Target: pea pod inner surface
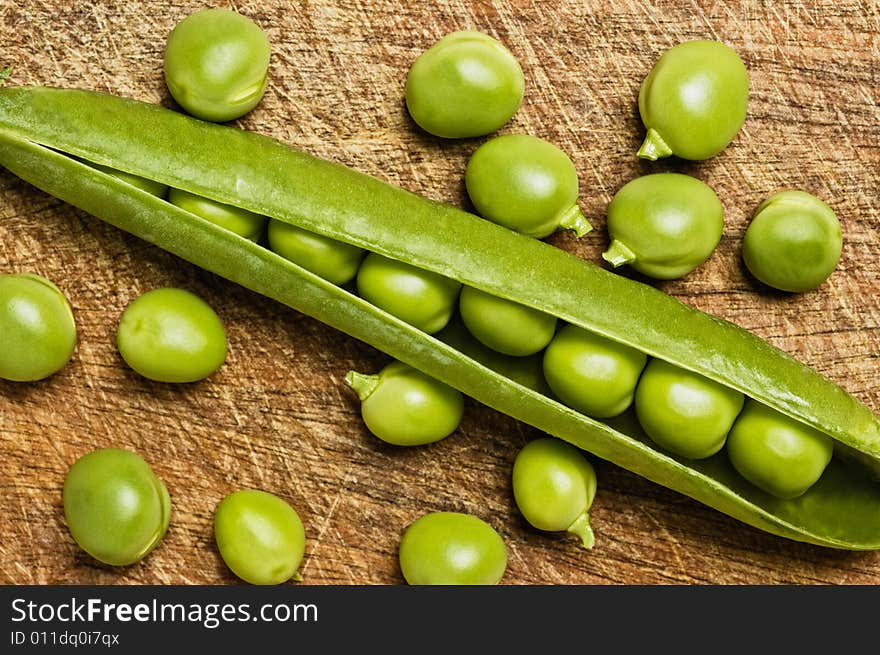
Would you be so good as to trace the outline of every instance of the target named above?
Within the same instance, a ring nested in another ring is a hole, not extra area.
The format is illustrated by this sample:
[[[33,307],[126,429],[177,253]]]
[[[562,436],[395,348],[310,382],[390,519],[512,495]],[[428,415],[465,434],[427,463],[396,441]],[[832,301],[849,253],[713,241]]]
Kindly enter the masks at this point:
[[[35,88],[0,89],[0,164],[44,190],[200,266],[290,306],[366,342],[501,411],[753,525],[791,538],[842,548],[880,548],[880,489],[863,469],[835,460],[822,479],[800,498],[783,502],[756,490],[739,477],[723,456],[696,462],[679,459],[654,447],[630,415],[599,423],[498,374],[451,347],[257,245],[215,227],[60,153],[73,155],[268,216],[415,265],[547,313],[730,386],[824,432],[874,463],[880,455],[880,424],[871,411],[838,386],[752,334],[728,322],[697,311],[648,286],[614,275],[563,251],[333,163],[323,161],[268,138],[229,127],[207,124],[155,106],[93,92]]]

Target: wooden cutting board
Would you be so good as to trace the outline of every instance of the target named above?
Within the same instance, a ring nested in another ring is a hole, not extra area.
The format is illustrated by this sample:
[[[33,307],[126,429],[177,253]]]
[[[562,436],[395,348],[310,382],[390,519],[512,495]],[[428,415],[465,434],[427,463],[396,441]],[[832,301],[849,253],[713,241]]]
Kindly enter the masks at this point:
[[[388,360],[383,354],[319,323],[175,258],[50,197],[0,169],[0,273],[34,271],[57,282],[73,305],[80,332],[72,363],[47,381],[31,384],[0,383],[0,583],[235,583],[214,547],[211,516],[218,501],[234,489],[254,487],[280,494],[301,513],[308,539],[302,574],[308,584],[383,584],[403,582],[396,556],[401,530],[428,510],[473,512],[495,526],[508,544],[509,563],[504,582],[513,584],[796,583],[880,583],[880,553],[840,552],[773,537],[593,457],[600,486],[592,514],[597,547],[587,552],[570,537],[537,533],[518,516],[509,485],[514,455],[537,431],[471,401],[460,429],[441,443],[413,450],[388,447],[367,433],[343,377],[349,369],[374,372]],[[877,7],[856,1],[809,3],[509,1],[400,3],[389,0],[236,2],[235,4],[267,31],[273,47],[269,87],[263,102],[239,124],[429,197],[466,207],[463,167],[480,140],[445,141],[422,134],[407,116],[402,95],[407,69],[416,56],[446,33],[459,29],[479,29],[501,39],[521,62],[527,82],[524,105],[502,132],[523,132],[549,139],[570,154],[580,174],[581,205],[596,229],[580,240],[558,234],[549,241],[595,263],[607,244],[604,211],[615,190],[637,175],[676,170],[698,176],[714,188],[725,206],[724,238],[709,262],[684,279],[657,286],[694,307],[734,321],[821,371],[880,413],[880,142]],[[78,87],[111,92],[172,106],[162,77],[162,53],[169,30],[201,2],[80,2],[27,0],[0,4],[1,64],[15,67],[9,83]],[[646,163],[634,157],[644,133],[635,107],[639,84],[662,51],[682,40],[716,38],[737,49],[751,72],[751,93],[747,123],[730,147],[710,161]],[[138,564],[121,570],[99,565],[75,547],[62,518],[61,488],[66,471],[78,456],[105,445],[132,448],[144,456],[167,485],[174,501],[171,528],[157,551]],[[161,285],[184,287],[204,297],[227,325],[231,354],[222,370],[205,382],[180,386],[149,383],[127,369],[114,347],[117,321],[128,301]],[[741,238],[752,212],[765,197],[782,188],[804,189],[828,201],[842,221],[845,244],[839,268],[821,289],[801,295],[773,294],[748,276],[740,261]]]

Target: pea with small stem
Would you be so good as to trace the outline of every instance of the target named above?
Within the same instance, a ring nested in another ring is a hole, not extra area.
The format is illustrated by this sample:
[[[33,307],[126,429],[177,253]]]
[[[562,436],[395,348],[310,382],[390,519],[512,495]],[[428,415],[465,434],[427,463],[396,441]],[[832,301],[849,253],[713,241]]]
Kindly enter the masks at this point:
[[[378,438],[393,445],[404,446],[416,446],[436,442],[450,435],[458,426],[463,416],[464,400],[461,393],[445,384],[401,362],[392,362],[375,375],[367,375],[351,371],[346,375],[345,381],[358,395],[361,401],[361,414],[367,428]]]
[[[558,439],[548,437],[533,440],[520,450],[514,462],[512,477],[514,498],[518,508],[526,520],[537,529],[552,532],[567,531],[578,537],[585,548],[592,548],[595,540],[589,517],[589,511],[594,499],[597,485],[595,472],[591,464],[577,448]]]
[[[578,206],[579,184],[574,164],[564,152],[550,142],[526,134],[512,134],[497,137],[486,142],[473,153],[466,166],[465,179],[468,194],[478,213],[488,220],[533,237],[543,238],[560,229],[570,230],[579,238],[592,229]]]
[[[746,116],[749,88],[748,72],[743,62],[734,50],[721,42],[708,40],[695,40],[681,43],[665,51],[653,67],[641,85],[638,101],[640,115],[648,133],[638,153],[640,157],[652,160],[672,155],[691,160],[705,160],[717,154],[729,144],[742,126]]]
[[[672,173],[658,173],[637,178],[624,185],[614,196],[608,207],[607,225],[612,244],[601,256],[616,268],[625,264],[648,276],[660,279],[676,279],[689,273],[708,260],[720,241],[723,228],[723,207],[715,192],[702,181],[687,175]]]

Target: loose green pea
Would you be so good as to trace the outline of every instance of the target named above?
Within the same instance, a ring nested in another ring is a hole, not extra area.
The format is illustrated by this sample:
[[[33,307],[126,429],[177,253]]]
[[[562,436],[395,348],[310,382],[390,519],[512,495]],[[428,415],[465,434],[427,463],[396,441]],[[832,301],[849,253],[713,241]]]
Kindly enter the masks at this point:
[[[227,342],[223,324],[211,307],[197,296],[183,289],[161,288],[145,293],[130,303],[122,315],[117,333],[117,343],[120,354],[129,366],[139,374],[151,380],[179,383],[197,381],[208,377],[222,365],[226,358]]]
[[[514,497],[519,510],[527,521],[536,529],[554,532],[566,530],[580,538],[585,548],[592,548],[595,541],[589,518],[589,511],[595,496],[597,484],[595,472],[591,464],[576,447],[555,438],[540,438],[530,442],[520,450],[514,462],[512,477]]]
[[[291,579],[301,580],[298,570],[305,552],[305,531],[299,515],[287,502],[272,494],[257,490],[240,490],[227,495],[217,506],[214,519],[215,539],[222,558],[233,573],[246,582],[256,585],[276,585]]]
[[[827,280],[838,264],[842,248],[841,226],[833,210],[819,198],[805,192],[792,190],[778,193],[765,200],[758,208],[745,233],[743,244],[743,259],[750,272],[760,281],[779,290],[794,292],[813,290]]]
[[[579,194],[578,177],[573,163],[565,153],[554,145],[537,137],[521,134],[499,136],[488,141],[474,152],[467,164],[465,175],[466,188],[474,207],[481,216],[493,222],[530,236],[542,239],[558,229],[570,229],[579,237],[592,230],[577,204]]]
[[[33,274],[1,274],[0,279],[0,378],[15,381],[34,381],[48,377],[63,368],[72,356],[76,344],[77,332],[72,310],[63,293],[49,279]]]
[[[473,515],[451,512],[435,512],[424,515],[408,526],[403,535],[399,548],[399,560],[402,573],[409,585],[495,585],[501,580],[506,569],[507,557],[505,544],[499,534],[486,522]]]
[[[91,166],[105,173],[123,181],[150,194],[160,198],[164,198],[168,191],[168,187],[161,183],[107,166],[90,162],[86,162]]]
[[[563,403],[591,417],[606,418],[618,415],[627,409],[632,402],[637,383],[648,357],[634,348],[611,340],[574,325],[566,325],[559,331],[545,351],[543,365],[545,377],[549,386]]]
[[[407,108],[414,121],[423,129],[433,135],[448,138],[460,138],[480,136],[496,131],[506,123],[521,105],[524,91],[524,75],[516,59],[500,42],[483,33],[471,31],[459,31],[447,35],[419,56],[411,66],[406,80],[405,93]]]
[[[357,277],[358,292],[367,301],[428,334],[432,334],[443,328],[452,316],[461,286],[459,282],[430,271],[374,253],[369,253],[361,265]]]
[[[680,368],[660,359],[652,359],[648,364],[636,389],[635,398],[635,409],[640,424],[651,439],[661,446],[681,456],[693,459],[701,459],[713,455],[723,447],[730,428],[743,406],[744,398],[743,394],[696,373]]]
[[[168,191],[168,201],[184,210],[252,241],[258,241],[267,221],[267,217],[234,206],[221,203],[212,200],[180,189],[173,188]]]
[[[727,453],[735,469],[745,478],[766,492],[782,499],[796,498],[806,492],[821,476],[831,459],[833,451],[833,442],[829,436],[758,402],[750,399],[731,429],[727,442]]]
[[[345,284],[355,277],[365,252],[363,249],[298,227],[294,225],[273,219],[269,222],[268,239],[271,250],[317,275],[337,285]]]
[[[705,160],[717,154],[729,144],[742,126],[746,116],[749,88],[748,71],[736,52],[726,45],[717,41],[697,40],[680,43],[666,51],[659,59],[641,85],[638,104],[643,123],[648,130],[647,136],[638,153],[640,157],[652,160],[672,155],[691,160]]]
[[[166,83],[173,98],[188,113],[204,120],[222,122],[235,119],[249,112],[259,103],[265,92],[270,54],[270,45],[266,34],[250,19],[231,10],[207,9],[193,13],[176,25],[169,36],[164,55],[164,71]]]
[[[468,286],[464,286],[459,299],[459,307],[462,319],[471,334],[485,345],[501,353],[514,356],[526,356],[536,353],[544,348],[553,337],[557,321],[555,317],[515,302],[507,300]]]
[[[607,225],[612,241],[603,258],[616,267],[627,264],[645,275],[660,279],[675,279],[689,273],[708,259],[721,239],[723,226],[723,206],[715,193],[708,185],[690,176],[673,173],[659,173],[636,178],[625,185],[616,193],[609,205]]]
[[[379,375],[366,375],[351,371],[346,376],[346,383],[356,391],[362,403],[361,408],[362,417],[367,428],[380,439],[391,444],[401,446],[416,446],[436,442],[448,436],[459,426],[464,410],[464,401],[461,393],[445,384],[401,362],[392,362],[380,371]]]
[[[82,549],[97,560],[115,566],[130,565],[142,559],[157,545],[167,531],[171,509],[168,491],[146,462],[137,454],[123,449],[107,448],[93,451],[79,458],[68,471],[63,488],[63,503],[66,522],[73,538]]]

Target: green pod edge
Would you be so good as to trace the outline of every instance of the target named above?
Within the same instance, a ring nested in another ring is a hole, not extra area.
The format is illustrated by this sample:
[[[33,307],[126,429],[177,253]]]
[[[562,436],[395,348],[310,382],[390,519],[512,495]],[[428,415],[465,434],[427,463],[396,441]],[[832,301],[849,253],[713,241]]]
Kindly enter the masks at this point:
[[[614,274],[557,248],[260,135],[231,127],[206,123],[154,105],[97,92],[41,87],[0,88],[0,165],[44,191],[203,268],[315,318],[413,366],[493,408],[753,526],[784,537],[831,547],[857,550],[880,549],[880,486],[869,473],[880,468],[880,422],[870,409],[827,378],[737,325],[694,309],[649,286]],[[765,494],[738,476],[722,452],[706,460],[688,461],[657,449],[642,432],[631,412],[603,424],[493,372],[488,367],[258,245],[215,226],[66,155],[72,155],[275,218],[450,277],[493,294],[530,306],[728,385],[835,438],[838,455],[818,483],[800,498],[785,501]]]

